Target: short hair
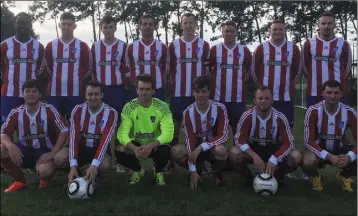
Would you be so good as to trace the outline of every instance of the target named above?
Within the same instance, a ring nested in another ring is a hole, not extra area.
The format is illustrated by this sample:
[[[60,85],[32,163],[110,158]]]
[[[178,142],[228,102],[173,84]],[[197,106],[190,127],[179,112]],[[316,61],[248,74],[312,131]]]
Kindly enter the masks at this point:
[[[194,17],[195,21],[197,21],[197,19],[196,15],[195,15],[192,13],[187,12],[189,13],[184,13],[181,17],[180,22],[182,22],[183,18],[186,17]]]
[[[341,86],[340,82],[339,82],[335,80],[330,80],[326,81],[323,85],[321,90],[323,91],[327,88],[325,87],[335,88],[339,87],[340,90],[342,90],[342,86]]]
[[[206,87],[210,90],[211,85],[210,78],[207,76],[199,76],[195,78],[194,79],[192,84],[192,88],[195,92],[195,90],[202,89]]]
[[[67,19],[70,20],[74,21],[75,22],[76,21],[75,17],[72,13],[68,12],[63,12],[65,13],[62,13],[60,17],[60,21],[63,20]]]
[[[101,26],[104,24],[109,24],[113,22],[113,23],[117,24],[117,20],[115,19],[110,15],[106,15],[102,17],[99,24]]]
[[[86,85],[85,89],[86,91],[89,86],[94,87],[94,88],[99,87],[101,91],[101,93],[103,93],[103,89],[101,83],[96,80],[90,80]]]
[[[30,20],[31,24],[32,22],[32,18],[28,13],[24,12],[20,12],[14,17],[13,22],[14,26],[16,22],[16,19],[19,17],[23,17],[21,16],[26,17]]]
[[[281,24],[285,25],[285,22],[282,20],[275,20],[270,23],[269,24],[269,28],[270,28],[272,24]]]
[[[257,89],[256,90],[254,95],[253,98],[256,98],[256,95],[258,91],[263,91],[268,90],[271,94],[272,95],[273,95],[271,89],[267,86],[263,86]]]
[[[148,18],[153,20],[154,25],[156,25],[156,22],[154,16],[150,14],[145,14],[141,16],[138,23],[140,24],[138,25],[142,25],[142,20],[144,19],[148,19]]]
[[[334,19],[335,19],[335,15],[331,12],[330,11],[326,11],[322,13],[319,15],[319,18],[326,16],[331,17]]]
[[[141,74],[143,75],[138,75],[135,79],[135,85],[138,89],[138,85],[139,81],[152,84],[152,89],[155,89],[155,81],[153,77],[148,74]]]
[[[22,92],[26,91],[25,90],[25,89],[34,88],[36,88],[42,95],[43,90],[42,92],[42,86],[38,80],[32,79],[30,80],[25,81],[23,85],[22,86]]]
[[[221,27],[222,30],[225,26],[232,26],[236,28],[237,28],[237,24],[233,21],[226,21],[222,23],[220,27]]]

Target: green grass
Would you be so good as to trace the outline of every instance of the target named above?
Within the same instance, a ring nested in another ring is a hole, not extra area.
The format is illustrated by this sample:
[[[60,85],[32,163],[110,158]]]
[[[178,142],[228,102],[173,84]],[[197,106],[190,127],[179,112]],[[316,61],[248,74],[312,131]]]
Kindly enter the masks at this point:
[[[227,186],[223,188],[215,188],[210,176],[203,177],[204,181],[198,190],[190,190],[186,183],[187,173],[183,170],[166,177],[167,186],[159,188],[155,185],[154,178],[151,171],[151,164],[149,160],[145,165],[147,171],[145,176],[138,186],[128,186],[129,175],[112,172],[102,180],[93,197],[89,200],[83,200],[75,201],[68,198],[64,185],[67,181],[67,174],[61,171],[57,173],[50,187],[41,191],[37,190],[39,179],[34,175],[28,175],[29,189],[9,194],[1,193],[1,215],[17,215],[22,214],[43,215],[152,215],[238,215],[242,214],[249,215],[357,215],[357,198],[356,193],[346,193],[341,190],[341,185],[335,177],[335,169],[328,167],[323,170],[325,188],[321,193],[311,190],[310,183],[302,180],[285,179],[286,187],[278,190],[277,194],[272,197],[261,197],[256,195],[252,188],[243,187],[242,181],[236,173],[225,173]],[[303,137],[303,120],[304,110],[296,109],[294,136],[297,148],[302,149]],[[12,181],[8,176],[1,174],[1,191]],[[295,176],[300,176],[302,172],[298,171]]]

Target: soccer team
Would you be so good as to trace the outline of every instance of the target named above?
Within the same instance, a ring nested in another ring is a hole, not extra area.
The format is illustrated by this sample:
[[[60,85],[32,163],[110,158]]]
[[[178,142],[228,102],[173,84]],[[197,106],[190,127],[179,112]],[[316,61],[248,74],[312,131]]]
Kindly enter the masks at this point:
[[[28,14],[21,12],[14,19],[16,34],[1,43],[1,70],[2,76],[1,99],[1,165],[15,181],[4,192],[11,192],[28,187],[21,168],[34,168],[41,179],[39,188],[46,188],[58,168],[69,168],[68,181],[81,174],[78,168],[90,164],[84,175],[93,184],[100,175],[109,171],[114,157],[117,163],[131,170],[130,184],[137,184],[145,173],[140,161],[149,157],[153,159],[153,167],[157,185],[165,185],[164,170],[173,171],[176,164],[189,170],[188,182],[191,188],[197,188],[207,164],[211,164],[215,185],[220,186],[225,184],[222,172],[226,169],[236,170],[245,180],[246,184],[252,184],[252,174],[247,165],[253,163],[258,172],[265,172],[274,176],[280,183],[285,174],[295,171],[299,166],[311,177],[313,189],[319,191],[323,189],[321,174],[317,170],[327,163],[340,169],[339,176],[345,191],[353,191],[350,178],[357,175],[357,147],[346,138],[346,129],[350,128],[357,143],[357,115],[355,110],[344,104],[348,90],[347,77],[350,71],[352,59],[350,46],[347,41],[334,36],[335,20],[331,12],[322,13],[318,22],[319,35],[305,42],[302,51],[293,43],[285,40],[285,25],[281,20],[273,21],[269,27],[270,39],[258,46],[252,55],[247,47],[236,42],[237,30],[235,22],[227,21],[221,25],[224,42],[211,47],[208,42],[196,36],[197,22],[195,15],[186,12],[181,18],[180,25],[183,36],[173,41],[168,47],[159,40],[154,39],[155,18],[148,14],[140,18],[138,27],[141,33],[141,39],[128,45],[114,36],[117,23],[113,17],[106,15],[100,20],[100,28],[105,38],[94,43],[91,49],[82,41],[73,36],[76,28],[75,17],[70,13],[64,12],[60,18],[61,37],[52,41],[45,47],[38,41],[30,36],[32,21]],[[295,149],[292,132],[294,111],[293,102],[295,86],[301,75],[302,70],[307,80],[307,109],[304,122],[304,152]],[[246,84],[251,78],[257,86],[254,96],[254,106],[246,110]],[[48,78],[46,103],[40,102],[45,92],[39,78]],[[170,106],[164,100],[164,87],[171,88]],[[226,148],[230,125],[234,137],[233,146]],[[179,133],[181,126],[184,133],[184,145],[179,143]]]

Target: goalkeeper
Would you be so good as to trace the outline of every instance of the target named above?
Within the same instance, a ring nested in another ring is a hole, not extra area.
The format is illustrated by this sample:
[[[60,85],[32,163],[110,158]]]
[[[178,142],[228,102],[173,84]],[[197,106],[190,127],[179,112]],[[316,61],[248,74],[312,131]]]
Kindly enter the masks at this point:
[[[174,132],[174,126],[171,113],[168,104],[156,98],[152,97],[155,92],[155,83],[152,77],[147,75],[140,75],[136,77],[135,84],[138,98],[132,100],[125,105],[121,114],[121,124],[117,133],[117,138],[120,144],[116,151],[117,162],[122,165],[132,170],[132,175],[129,183],[132,185],[137,184],[144,175],[144,170],[141,166],[140,161],[147,158],[152,158],[154,163],[156,181],[157,185],[161,186],[165,185],[165,181],[163,171],[169,160],[170,156],[170,147],[168,144],[172,141]]]

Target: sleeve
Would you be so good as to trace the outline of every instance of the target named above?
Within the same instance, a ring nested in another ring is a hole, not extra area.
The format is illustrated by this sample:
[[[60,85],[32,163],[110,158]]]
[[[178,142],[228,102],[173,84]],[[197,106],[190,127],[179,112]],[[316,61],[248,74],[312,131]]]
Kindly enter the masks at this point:
[[[167,63],[168,65],[170,77],[172,82],[174,82],[175,78],[176,70],[177,60],[176,62],[175,48],[174,43],[172,43],[169,45],[168,52],[169,54],[168,63]]]
[[[91,57],[92,63],[91,61],[92,67],[91,65],[92,71],[92,80],[97,80],[98,82],[97,77],[97,73],[96,60],[96,56],[95,43],[94,43],[91,48]]]
[[[174,133],[174,125],[171,112],[167,104],[165,104],[165,108],[162,112],[162,117],[160,121],[160,126],[161,134],[157,139],[161,145],[170,143],[173,139]]]
[[[71,114],[70,123],[70,130],[69,149],[69,157],[70,167],[74,166],[78,166],[77,159],[78,155],[78,151],[80,139],[80,132],[81,134],[80,128],[81,114],[81,110],[80,106],[76,106],[73,110]]]
[[[203,75],[211,76],[210,75],[210,47],[209,43],[205,41],[203,47],[203,55],[202,59],[204,68],[203,68],[204,70],[202,74]]]
[[[217,136],[214,137],[210,139],[208,139],[208,141],[201,144],[203,151],[206,151],[210,149],[214,146],[221,144],[223,144],[227,141],[228,137],[228,134],[229,130],[228,125],[229,121],[227,113],[225,106],[219,106],[218,112],[217,123]]]
[[[129,134],[133,126],[133,122],[131,118],[131,114],[133,111],[129,105],[128,107],[128,104],[124,106],[124,107],[121,114],[121,123],[119,128],[118,129],[117,134],[117,138],[120,144],[125,146],[130,142],[133,140],[129,137]]]
[[[126,50],[126,64],[128,68],[130,75],[132,81],[134,81],[135,77],[135,63],[133,55],[133,44],[132,44],[128,45],[128,46]]]
[[[305,77],[308,78],[308,68],[312,67],[311,66],[310,63],[312,58],[310,50],[310,42],[308,39],[304,44],[302,48],[301,54],[302,68],[302,72]]]
[[[294,140],[289,123],[286,117],[281,113],[279,113],[277,118],[278,124],[278,136],[281,137],[282,143],[280,147],[269,159],[269,161],[275,165],[277,165],[279,161],[280,162],[293,150],[294,146]]]
[[[101,139],[93,160],[92,161],[91,165],[98,167],[99,167],[103,160],[106,152],[107,152],[108,146],[111,141],[113,136],[115,132],[118,116],[117,111],[113,110],[112,110],[108,118],[108,120],[102,131]]]
[[[260,75],[263,71],[263,48],[262,44],[258,46],[254,52],[252,57],[251,72],[251,76],[253,81],[256,85],[257,88],[261,87],[261,77]]]
[[[82,42],[81,43],[81,55],[80,59],[81,63],[81,67],[83,72],[83,78],[85,79],[89,77],[91,77],[92,73],[92,57],[90,49],[86,43]]]
[[[243,152],[250,148],[249,144],[248,144],[250,128],[251,128],[251,123],[252,115],[250,111],[250,110],[243,113],[239,121],[236,129],[236,133],[234,136],[234,144]]]
[[[309,150],[316,154],[319,158],[325,159],[328,153],[327,151],[322,149],[316,142],[317,136],[316,138],[316,134],[317,114],[317,110],[310,107],[306,112],[305,116],[304,125],[304,146]]]
[[[342,53],[341,57],[342,63],[342,67],[344,68],[343,72],[344,70],[346,77],[348,77],[351,71],[352,61],[352,52],[350,44],[346,41],[345,41],[342,49]]]
[[[193,151],[194,151],[197,146],[197,140],[195,136],[195,134],[190,118],[189,111],[187,110],[186,109],[183,113],[183,129],[185,141],[185,144],[188,155]],[[196,167],[195,164],[188,162],[189,167],[189,171],[196,171]]]
[[[2,42],[0,47],[1,47],[0,65],[1,81],[2,79],[4,83],[4,78],[7,58],[7,49],[8,49],[6,41],[4,41],[5,42]]]
[[[300,51],[297,45],[293,45],[293,55],[291,67],[291,76],[293,79],[293,81],[292,86],[293,86],[298,82],[301,75],[302,69],[302,64]]]
[[[59,113],[56,108],[52,105],[49,105],[50,113],[49,111],[50,115],[49,116],[53,127],[60,133],[60,132],[64,132],[69,131],[69,129],[64,119]]]
[[[13,134],[15,130],[16,132],[18,125],[18,109],[12,109],[8,116],[7,117],[5,121],[1,127],[1,135],[6,135],[12,139],[13,139]]]
[[[243,67],[244,77],[244,81],[248,81],[250,78],[251,73],[252,57],[251,52],[246,46],[244,49],[244,58]]]
[[[357,113],[354,109],[350,109],[349,111],[348,109],[348,124],[350,128],[353,135],[354,140],[356,145],[355,145],[353,149],[347,153],[350,157],[352,162],[353,161],[357,159]]]

